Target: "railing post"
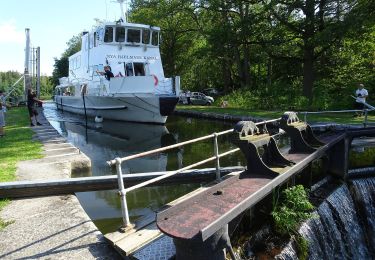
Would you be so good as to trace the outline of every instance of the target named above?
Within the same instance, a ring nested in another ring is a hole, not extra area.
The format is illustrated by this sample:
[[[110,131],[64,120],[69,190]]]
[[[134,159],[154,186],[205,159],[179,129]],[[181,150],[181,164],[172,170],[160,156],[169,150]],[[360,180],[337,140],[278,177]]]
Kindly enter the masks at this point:
[[[368,118],[368,109],[365,109],[365,113],[364,124],[364,128],[368,127],[367,126]]]
[[[307,112],[305,112],[304,115],[304,122],[307,123]]]
[[[218,142],[217,137],[218,137],[217,133],[214,133],[214,152],[216,159],[216,180],[219,182],[221,180],[220,167],[219,155],[218,146]]]
[[[116,168],[118,179],[119,192],[118,192],[121,198],[121,203],[122,215],[124,227],[126,229],[130,224],[129,216],[126,198],[126,191],[124,187],[122,171],[121,166],[121,160],[120,158],[116,158]]]

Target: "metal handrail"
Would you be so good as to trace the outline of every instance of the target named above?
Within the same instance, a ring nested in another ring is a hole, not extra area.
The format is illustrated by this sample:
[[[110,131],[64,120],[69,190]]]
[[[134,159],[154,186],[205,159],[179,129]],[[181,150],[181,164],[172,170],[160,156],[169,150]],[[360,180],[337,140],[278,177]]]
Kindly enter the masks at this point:
[[[143,187],[153,183],[169,177],[179,173],[193,168],[211,161],[216,160],[216,179],[218,182],[221,180],[220,169],[220,164],[219,160],[220,158],[236,152],[240,150],[239,148],[236,148],[223,153],[219,155],[218,148],[217,137],[225,134],[232,133],[235,129],[231,129],[224,131],[197,138],[165,147],[154,149],[149,151],[128,156],[121,158],[116,158],[107,162],[108,166],[116,165],[117,177],[118,175],[119,194],[121,197],[121,201],[122,215],[125,229],[131,225],[130,223],[128,209],[126,199],[126,193]],[[130,187],[125,189],[123,181],[123,176],[121,166],[122,162],[142,157],[148,156],[153,154],[180,147],[185,145],[194,143],[205,140],[209,139],[214,137],[214,153],[215,155],[206,159],[169,173],[146,181]],[[278,119],[267,120],[260,122],[254,123],[257,125],[271,123],[279,121],[282,118],[276,118]]]
[[[132,155],[121,158],[119,158],[121,163],[125,161],[142,157],[150,155],[168,150],[180,147],[189,144],[204,140],[210,139],[210,138],[214,137],[214,134],[210,134],[212,135],[209,135],[193,139],[183,142],[168,146],[160,148],[159,148],[145,152]],[[218,136],[232,132],[233,132],[233,128],[225,131],[223,131],[215,134],[219,135]],[[117,158],[106,162],[108,163],[107,164],[111,166],[117,164],[115,163]]]
[[[359,112],[363,112],[365,113],[364,117],[364,121],[363,123],[365,128],[367,126],[368,122],[368,112],[374,111],[374,109],[361,109],[363,110],[354,109],[352,110],[338,110],[328,111],[320,111],[308,112],[310,111],[296,112],[299,114],[303,114],[304,116],[304,122],[307,122],[307,115],[310,114],[320,114],[337,113],[348,113]]]

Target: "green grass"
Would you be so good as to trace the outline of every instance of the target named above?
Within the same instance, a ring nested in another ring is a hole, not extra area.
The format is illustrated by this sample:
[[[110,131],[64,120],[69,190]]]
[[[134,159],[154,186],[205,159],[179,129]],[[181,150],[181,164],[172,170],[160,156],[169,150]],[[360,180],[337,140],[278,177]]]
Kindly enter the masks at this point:
[[[16,177],[15,175],[17,167],[17,162],[24,160],[36,159],[42,157],[42,145],[38,142],[32,140],[33,131],[28,127],[29,123],[29,120],[27,108],[24,107],[20,108],[10,108],[6,114],[6,119],[5,136],[0,139],[0,182],[5,182],[14,181]],[[0,200],[0,210],[9,203],[9,200]],[[7,223],[4,223],[0,218],[0,229],[4,227]]]
[[[210,112],[220,114],[227,114],[243,116],[250,116],[262,118],[267,119],[280,118],[285,111],[270,111],[256,110],[252,110],[237,108],[223,108],[215,106],[204,106],[182,105],[178,105],[176,110],[187,110],[203,112]],[[330,122],[348,124],[360,124],[364,122],[364,117],[353,117],[353,113],[328,113],[326,114],[321,114],[307,115],[307,121],[311,123],[312,122]],[[375,112],[370,112],[368,118],[368,122],[375,122]],[[300,113],[299,116],[300,120],[304,120],[304,114]]]

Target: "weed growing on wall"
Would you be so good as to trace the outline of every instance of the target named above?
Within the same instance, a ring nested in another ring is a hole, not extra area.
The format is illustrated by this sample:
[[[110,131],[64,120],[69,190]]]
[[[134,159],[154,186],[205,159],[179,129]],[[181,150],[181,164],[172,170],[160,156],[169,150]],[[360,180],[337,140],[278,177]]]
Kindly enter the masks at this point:
[[[312,211],[314,207],[310,202],[306,191],[302,185],[299,185],[283,190],[281,198],[276,204],[271,214],[273,218],[275,226],[276,231],[282,235],[286,235],[292,237],[296,242],[298,248],[299,254],[299,259],[306,259],[308,251],[308,241],[304,238],[298,233],[298,229],[301,223],[306,220],[313,217]]]

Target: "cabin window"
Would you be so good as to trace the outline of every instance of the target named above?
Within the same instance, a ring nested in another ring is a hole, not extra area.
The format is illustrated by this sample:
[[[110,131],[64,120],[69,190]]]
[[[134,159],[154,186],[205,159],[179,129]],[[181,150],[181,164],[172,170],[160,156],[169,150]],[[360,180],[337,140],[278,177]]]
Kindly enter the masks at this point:
[[[103,41],[103,38],[104,32],[103,28],[99,28],[97,31],[97,38],[98,44]]]
[[[94,42],[94,47],[97,47],[98,45],[98,38],[97,40],[98,36],[97,32],[94,32],[94,40],[93,38]]]
[[[106,27],[105,30],[104,38],[104,42],[113,42],[113,27]]]
[[[145,44],[149,44],[150,42],[150,30],[146,29],[145,28],[142,32],[142,43]]]
[[[69,68],[72,70],[76,69],[75,68],[75,59],[74,58],[70,60],[69,63]]]
[[[128,29],[127,32],[127,42],[134,43],[140,43],[140,35],[141,31],[140,30],[132,29]]]
[[[89,39],[90,39],[89,42],[89,47],[90,49],[93,48],[94,44],[94,38],[93,34],[90,34]]]
[[[87,52],[88,48],[88,38],[86,33],[82,38],[82,43],[84,46],[84,48]]]
[[[135,76],[145,76],[145,72],[144,63],[134,63],[134,70]]]
[[[77,56],[77,68],[80,68],[81,64],[81,56]]]
[[[116,27],[116,42],[124,42],[125,40],[125,27]]]
[[[157,46],[159,45],[159,32],[153,31],[152,34],[152,45]]]
[[[134,76],[133,65],[133,63],[126,63],[125,68],[125,72],[126,76]]]

